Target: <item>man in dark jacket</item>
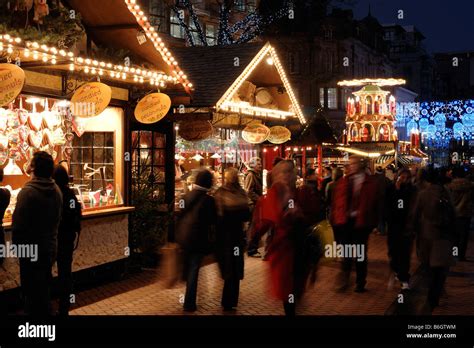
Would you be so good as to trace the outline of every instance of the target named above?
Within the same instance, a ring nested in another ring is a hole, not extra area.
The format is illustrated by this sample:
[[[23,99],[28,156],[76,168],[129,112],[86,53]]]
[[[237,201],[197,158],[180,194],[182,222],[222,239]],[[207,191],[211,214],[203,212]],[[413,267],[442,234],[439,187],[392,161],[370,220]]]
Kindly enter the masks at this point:
[[[20,279],[25,302],[25,310],[27,314],[38,316],[45,316],[50,315],[50,291],[52,266],[56,256],[58,228],[61,216],[62,204],[62,194],[52,178],[54,167],[53,158],[47,152],[41,151],[34,154],[28,171],[32,178],[18,194],[16,206],[12,219],[12,238],[15,245],[31,245],[37,248],[37,259],[20,258]]]
[[[408,220],[409,214],[413,205],[416,193],[415,188],[411,183],[411,173],[409,169],[402,169],[398,175],[396,183],[389,186],[386,193],[386,212],[388,228],[388,251],[390,259],[390,265],[392,270],[396,275],[401,283],[402,290],[409,290],[409,273],[411,249],[414,237],[413,232],[409,228]],[[391,288],[392,281],[392,277],[389,284]]]
[[[5,239],[3,225],[3,220],[4,214],[9,205],[10,201],[11,195],[9,190],[5,188],[0,188],[0,245],[5,245]],[[0,182],[2,182],[3,181],[4,173],[2,168],[0,168]],[[2,265],[4,260],[2,256],[0,256],[0,265]]]
[[[262,170],[262,164],[260,158],[254,157],[249,161],[249,165],[250,169],[247,174],[245,178],[244,184],[244,188],[248,195],[250,207],[252,212],[263,193]],[[262,257],[258,250],[260,238],[252,238],[249,243],[248,250],[248,256],[255,257]]]
[[[184,269],[184,273],[186,280],[186,291],[184,303],[184,310],[190,312],[197,311],[196,300],[198,279],[199,271],[203,258],[212,251],[210,236],[214,233],[217,217],[215,200],[208,193],[213,183],[213,178],[211,173],[207,170],[201,170],[197,175],[192,191],[188,192],[184,197],[184,208],[179,217],[176,230],[177,236],[177,241],[183,249],[185,254]]]
[[[369,235],[378,222],[377,197],[377,191],[378,187],[377,183],[372,176],[366,173],[367,164],[366,160],[356,156],[351,156],[347,175],[337,181],[333,193],[331,211],[331,222],[332,226],[341,231],[340,239],[344,249],[350,251],[352,247],[360,247],[359,251],[360,255],[355,256],[348,253],[343,255],[342,269],[339,277],[340,283],[338,287],[338,291],[345,291],[348,287],[353,260],[356,260],[356,287],[355,291],[361,293],[366,291],[365,286],[366,282],[368,261],[367,260],[367,250]]]
[[[461,167],[453,168],[453,179],[449,184],[445,185],[450,193],[455,210],[456,216],[456,238],[455,242],[459,249],[459,260],[464,262],[469,238],[470,225],[473,212],[474,188],[474,184],[466,178],[466,171]]]

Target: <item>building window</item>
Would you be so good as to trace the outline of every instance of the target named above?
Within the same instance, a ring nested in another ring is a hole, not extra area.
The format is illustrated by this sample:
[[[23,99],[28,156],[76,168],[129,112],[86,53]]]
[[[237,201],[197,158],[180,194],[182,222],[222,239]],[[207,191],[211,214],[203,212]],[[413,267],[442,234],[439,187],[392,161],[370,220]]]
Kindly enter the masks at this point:
[[[173,37],[177,38],[184,39],[185,35],[185,33],[184,29],[181,25],[179,20],[176,14],[172,13],[170,16],[170,35]]]
[[[289,70],[290,74],[299,74],[300,72],[300,65],[299,52],[290,52],[288,55],[288,60]]]
[[[319,88],[319,97],[320,105],[323,107],[325,107],[325,97],[324,88]]]
[[[206,24],[206,38],[207,44],[211,46],[216,44],[216,26],[212,24]]]
[[[234,9],[237,11],[244,12],[246,8],[245,4],[245,0],[234,0]]]
[[[150,0],[149,7],[149,18],[150,24],[154,27],[156,31],[164,32],[168,29],[167,22],[167,18],[163,1],[159,0]]]
[[[103,189],[110,184],[114,185],[115,168],[114,159],[114,132],[85,132],[82,137],[74,137],[72,144],[73,152],[73,157],[70,164],[70,170],[74,178],[74,184],[81,185],[91,191]],[[100,175],[93,175],[89,178],[85,175],[87,171],[86,168],[91,168],[96,170],[103,168]]]
[[[248,12],[252,12],[256,10],[256,0],[248,0],[247,3],[247,10]]]
[[[190,30],[193,41],[196,46],[200,46],[204,44],[202,43],[198,33],[197,28],[194,22],[190,17],[189,20],[189,30]]]
[[[328,101],[327,105],[329,109],[337,109],[337,88],[328,88],[327,91],[328,97]]]
[[[328,29],[324,30],[324,36],[326,40],[332,40],[333,36],[333,32],[332,29]]]

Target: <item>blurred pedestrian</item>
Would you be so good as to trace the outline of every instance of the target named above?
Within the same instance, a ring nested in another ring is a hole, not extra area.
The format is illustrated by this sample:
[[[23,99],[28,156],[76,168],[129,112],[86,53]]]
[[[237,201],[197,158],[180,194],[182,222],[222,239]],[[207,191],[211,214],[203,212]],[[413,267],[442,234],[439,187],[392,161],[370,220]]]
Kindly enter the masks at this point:
[[[5,188],[0,188],[0,245],[3,246],[5,245],[5,238],[3,224],[3,220],[5,212],[8,207],[10,203],[10,201],[11,195],[9,190]],[[4,177],[4,173],[3,168],[0,168],[0,182],[2,182]],[[0,266],[2,265],[4,260],[3,256],[4,255],[0,256]]]
[[[391,288],[396,276],[401,283],[402,290],[409,290],[409,277],[410,259],[413,241],[413,234],[409,227],[408,221],[408,217],[413,206],[416,193],[415,187],[411,184],[411,173],[409,169],[402,169],[399,173],[396,183],[389,186],[387,190],[386,199],[388,234],[387,239],[388,247],[388,251],[392,273],[389,280],[389,288]]]
[[[245,178],[244,184],[244,188],[248,195],[250,208],[252,212],[263,193],[262,170],[262,166],[261,159],[257,157],[253,157],[249,162],[249,166],[250,168]],[[248,256],[253,257],[263,257],[258,250],[260,242],[261,236],[253,238],[254,239],[250,238],[250,242],[248,246]]]
[[[436,170],[432,168],[422,170],[420,177],[424,183],[424,188],[418,192],[413,209],[411,218],[412,228],[416,235],[418,256],[420,260],[422,267],[428,271],[429,277],[429,289],[427,302],[431,311],[439,305],[439,301],[449,269],[454,260],[453,251],[453,242],[455,239],[455,232],[452,227],[455,225],[455,213],[449,193],[442,184],[444,180]]]
[[[257,206],[253,217],[255,222],[252,231],[253,235],[260,235],[271,229],[273,230],[273,237],[268,249],[268,258],[270,270],[270,286],[273,296],[283,302],[284,309],[286,315],[295,315],[297,301],[303,294],[307,278],[311,270],[305,249],[306,230],[315,222],[317,206],[310,191],[304,186],[296,189],[296,171],[293,161],[284,160],[280,162],[272,170],[273,184],[267,195],[260,200]]]
[[[71,301],[70,300],[73,285],[72,272],[73,253],[79,240],[79,236],[81,229],[81,206],[72,190],[69,186],[69,175],[67,169],[61,165],[57,165],[52,176],[61,191],[63,197],[62,214],[58,230],[57,264],[60,293],[59,304],[59,316],[68,316]]]
[[[176,227],[176,240],[182,248],[184,252],[184,276],[186,280],[186,291],[184,303],[184,310],[192,312],[197,310],[196,299],[199,272],[203,258],[212,252],[212,242],[217,218],[215,200],[208,193],[213,184],[213,178],[211,172],[205,169],[201,169],[197,174],[191,191],[184,195],[184,207],[179,216]]]
[[[46,152],[40,151],[34,154],[27,172],[31,175],[31,179],[18,194],[16,206],[12,218],[12,236],[14,244],[19,245],[37,246],[38,255],[36,260],[32,258],[20,258],[20,280],[25,303],[25,311],[28,315],[45,317],[51,315],[50,298],[50,291],[52,279],[52,267],[56,258],[58,229],[60,221],[63,202],[62,193],[52,178],[54,163],[52,156]]]
[[[377,224],[378,220],[377,214],[378,210],[376,206],[378,204],[377,195],[377,183],[372,176],[366,173],[367,164],[366,160],[356,156],[351,156],[347,176],[338,180],[334,189],[331,212],[331,224],[342,231],[341,236],[343,246],[345,251],[357,249],[362,251],[364,255],[357,255],[356,266],[356,292],[366,292],[367,260],[368,239],[371,232]],[[338,291],[345,291],[349,285],[350,274],[353,262],[356,258],[355,255],[345,255],[343,260],[341,272],[339,278]]]
[[[224,284],[221,303],[225,311],[231,310],[238,305],[240,282],[244,276],[244,259],[245,239],[244,223],[250,219],[250,210],[248,204],[248,198],[246,193],[240,185],[238,178],[238,170],[234,168],[230,168],[225,171],[225,184],[217,190],[215,194],[215,198],[218,218],[216,236],[216,254]]]
[[[452,201],[454,205],[456,214],[456,241],[455,245],[458,246],[459,252],[459,261],[465,261],[467,247],[468,245],[471,219],[473,214],[474,188],[474,184],[466,178],[467,172],[461,167],[456,167],[453,171],[453,180],[448,184],[446,186],[451,195]]]
[[[387,211],[387,207],[385,206],[386,200],[385,198],[387,191],[392,183],[392,181],[386,176],[386,172],[381,166],[377,166],[375,172],[374,177],[378,184],[377,195],[379,202],[380,203],[376,205],[379,210],[377,214],[378,214],[379,219],[377,227],[376,232],[381,235],[386,235],[387,231],[387,215],[386,217]]]
[[[267,172],[267,191],[271,188],[272,184],[272,178],[271,174],[272,172],[271,170]],[[274,158],[272,164],[272,168],[281,161],[284,159],[278,156]]]

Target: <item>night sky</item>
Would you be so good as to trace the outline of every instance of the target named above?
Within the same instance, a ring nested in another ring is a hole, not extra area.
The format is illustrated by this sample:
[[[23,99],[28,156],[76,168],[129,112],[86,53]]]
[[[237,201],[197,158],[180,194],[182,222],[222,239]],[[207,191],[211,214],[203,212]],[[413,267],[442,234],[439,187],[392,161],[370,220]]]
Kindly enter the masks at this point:
[[[357,4],[353,8],[355,18],[360,19],[366,16],[368,12],[369,2],[371,6],[372,15],[378,19],[381,24],[395,23],[403,25],[415,25],[423,34],[426,38],[423,43],[429,52],[435,52],[474,51],[474,0],[357,0]],[[397,18],[399,9],[404,10],[404,19],[400,20]]]

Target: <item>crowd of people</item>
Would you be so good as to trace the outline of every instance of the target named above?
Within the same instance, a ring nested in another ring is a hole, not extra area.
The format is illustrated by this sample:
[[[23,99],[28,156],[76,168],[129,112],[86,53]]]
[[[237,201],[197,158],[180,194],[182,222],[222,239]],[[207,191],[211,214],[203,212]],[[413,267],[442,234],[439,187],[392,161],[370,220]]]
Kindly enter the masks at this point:
[[[65,166],[61,164],[55,165],[52,156],[46,152],[40,151],[34,154],[27,170],[31,180],[26,183],[18,195],[15,209],[12,218],[12,244],[26,246],[37,250],[35,257],[19,257],[21,290],[25,313],[34,317],[43,317],[55,314],[62,316],[67,316],[71,302],[70,297],[72,293],[72,266],[73,252],[77,244],[81,226],[81,206],[74,193],[69,187],[69,175]],[[52,274],[52,266],[57,263],[60,296],[58,312],[54,314],[51,304]],[[5,189],[0,189],[0,206],[2,217],[11,197]],[[5,243],[3,231],[0,231],[1,243]]]
[[[474,177],[470,167],[454,167],[447,170],[430,167],[401,169],[376,167],[372,174],[366,159],[354,155],[342,169],[335,165],[324,168],[324,176],[318,179],[314,170],[309,170],[303,184],[298,183],[295,164],[292,160],[276,158],[267,176],[267,191],[263,194],[262,163],[259,158],[252,158],[242,187],[239,182],[237,169],[231,167],[225,171],[225,183],[216,191],[213,187],[213,176],[207,169],[201,169],[197,175],[193,190],[184,196],[184,206],[178,218],[176,236],[186,254],[185,269],[186,290],[184,311],[196,311],[196,301],[198,274],[202,259],[209,253],[215,253],[224,283],[221,305],[225,311],[235,310],[238,304],[240,282],[244,276],[244,254],[268,261],[270,286],[273,297],[281,301],[286,315],[295,315],[298,302],[309,282],[314,281],[318,261],[325,247],[315,235],[316,225],[329,220],[335,242],[347,253],[342,255],[335,291],[344,292],[350,288],[350,274],[355,262],[356,282],[354,291],[360,293],[367,292],[368,252],[371,233],[386,235],[390,273],[388,280],[389,289],[398,279],[401,291],[409,291],[413,249],[415,248],[420,265],[429,275],[429,292],[425,303],[431,310],[438,306],[449,268],[456,262],[465,261],[474,201]]]

